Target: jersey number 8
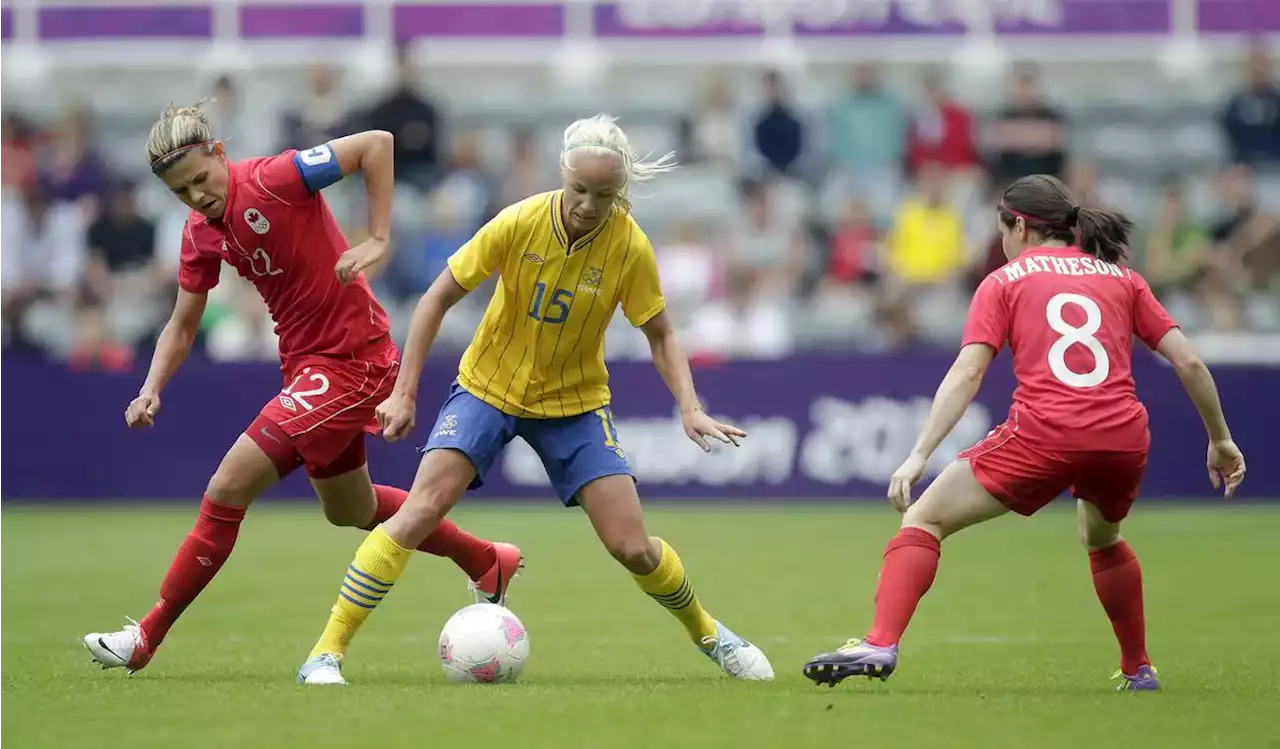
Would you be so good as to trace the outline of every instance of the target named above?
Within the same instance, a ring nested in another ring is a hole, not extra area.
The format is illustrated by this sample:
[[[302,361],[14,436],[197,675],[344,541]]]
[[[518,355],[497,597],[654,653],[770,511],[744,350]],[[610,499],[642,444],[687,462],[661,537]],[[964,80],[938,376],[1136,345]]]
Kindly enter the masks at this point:
[[[1102,312],[1096,301],[1083,295],[1072,293],[1060,293],[1053,296],[1047,304],[1046,313],[1049,326],[1060,335],[1050,348],[1048,354],[1049,367],[1054,376],[1066,385],[1079,388],[1092,388],[1104,382],[1109,373],[1109,356],[1099,340],[1095,336],[1102,324]],[[1067,364],[1064,357],[1072,344],[1079,344],[1088,349],[1094,358],[1094,366],[1092,370],[1082,373],[1075,372]],[[1084,324],[1079,327],[1073,326],[1063,318],[1063,308],[1068,304],[1076,306],[1084,311],[1086,318]]]

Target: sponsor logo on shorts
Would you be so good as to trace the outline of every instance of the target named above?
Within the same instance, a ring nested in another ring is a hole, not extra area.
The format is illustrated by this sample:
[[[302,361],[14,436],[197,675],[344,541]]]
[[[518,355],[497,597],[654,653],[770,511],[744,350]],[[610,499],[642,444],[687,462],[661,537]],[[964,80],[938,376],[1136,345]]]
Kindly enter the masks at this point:
[[[266,217],[262,214],[260,210],[250,207],[244,213],[244,219],[254,233],[264,235],[269,232],[271,224]]]
[[[457,416],[453,414],[449,414],[441,421],[439,429],[436,431],[435,436],[456,436],[456,429],[458,422]]]

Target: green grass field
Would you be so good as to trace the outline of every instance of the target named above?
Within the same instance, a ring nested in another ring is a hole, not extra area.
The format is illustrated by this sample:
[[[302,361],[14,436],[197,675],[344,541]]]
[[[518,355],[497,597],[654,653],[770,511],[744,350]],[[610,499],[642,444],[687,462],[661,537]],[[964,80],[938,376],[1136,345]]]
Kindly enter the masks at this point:
[[[880,554],[897,521],[890,509],[656,507],[649,526],[678,548],[708,609],[766,650],[779,676],[772,684],[731,683],[693,649],[675,620],[647,599],[604,553],[581,515],[550,506],[461,510],[456,519],[477,533],[520,542],[530,561],[509,602],[530,629],[533,654],[520,684],[462,687],[446,683],[434,657],[437,632],[449,613],[468,602],[463,577],[448,561],[419,557],[361,633],[347,661],[347,688],[302,689],[293,675],[320,629],[361,532],[329,528],[313,506],[262,507],[251,513],[229,565],[177,626],[148,670],[132,677],[95,668],[78,640],[86,631],[117,628],[125,614],[141,617],[153,601],[160,577],[193,518],[195,508],[17,509],[3,512],[3,740],[13,747],[247,748],[260,747],[694,747],[1020,747],[1280,747],[1274,715],[1280,701],[1280,584],[1275,583],[1280,507],[1218,505],[1179,509],[1141,508],[1126,530],[1145,567],[1150,648],[1167,690],[1160,694],[1114,694],[1108,679],[1118,662],[1113,636],[1094,595],[1070,511],[1048,511],[1033,519],[1005,518],[948,541],[937,580],[906,638],[900,670],[888,683],[849,680],[833,691],[812,685],[799,674],[806,658],[861,633],[868,623]]]

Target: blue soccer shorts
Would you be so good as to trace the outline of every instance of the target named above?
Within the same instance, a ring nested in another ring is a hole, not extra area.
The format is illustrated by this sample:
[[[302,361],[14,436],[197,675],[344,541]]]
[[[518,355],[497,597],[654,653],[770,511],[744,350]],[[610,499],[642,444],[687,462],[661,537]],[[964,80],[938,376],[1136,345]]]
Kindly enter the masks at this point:
[[[454,381],[422,453],[444,448],[458,450],[468,457],[478,474],[469,488],[478,488],[507,443],[517,436],[523,438],[539,457],[557,494],[565,506],[576,506],[578,490],[593,480],[612,475],[635,476],[619,443],[611,409],[606,407],[575,416],[544,419],[521,418],[504,413],[468,392]]]

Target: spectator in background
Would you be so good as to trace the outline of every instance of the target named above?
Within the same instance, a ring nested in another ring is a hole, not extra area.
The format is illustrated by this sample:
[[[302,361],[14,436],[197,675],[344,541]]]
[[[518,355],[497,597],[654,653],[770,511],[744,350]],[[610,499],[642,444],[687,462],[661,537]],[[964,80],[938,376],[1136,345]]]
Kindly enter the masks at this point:
[[[744,273],[754,280],[753,290],[755,294],[767,297],[786,297],[794,293],[800,277],[806,266],[806,246],[799,222],[776,207],[773,194],[774,186],[770,181],[749,180],[743,184],[743,197],[746,203],[747,213],[731,234],[731,245],[726,254],[733,271]]]
[[[94,214],[106,186],[107,173],[104,164],[90,144],[90,120],[87,110],[77,108],[70,111],[63,117],[52,135],[44,158],[38,161],[44,199],[54,203],[75,202],[90,220]]]
[[[753,144],[767,171],[773,174],[794,177],[799,177],[800,159],[805,149],[805,127],[797,115],[785,89],[785,83],[780,73],[770,70],[762,79],[764,94],[764,106],[753,127]]]
[[[17,341],[63,354],[70,348],[72,333],[72,317],[80,299],[80,283],[86,259],[84,212],[77,206],[67,202],[51,202],[38,184],[32,184],[19,196],[5,196],[2,203],[0,276],[2,283],[0,302],[6,342]]]
[[[756,291],[759,284],[758,275],[749,268],[737,266],[727,273],[724,297],[707,302],[693,317],[689,327],[682,339],[693,360],[702,361],[723,359],[756,358],[772,359],[786,357],[794,349],[794,335],[791,317],[783,301],[760,296]]]
[[[312,67],[308,74],[308,92],[300,107],[295,110],[285,112],[282,118],[283,145],[279,150],[309,148],[346,134],[350,113],[338,90],[337,72],[328,64],[320,63]]]
[[[36,178],[36,169],[34,151],[34,135],[28,123],[18,115],[7,115],[3,116],[2,125],[3,131],[0,137],[0,189],[5,194],[21,194]]]
[[[275,133],[278,125],[276,109],[267,107],[246,107],[236,81],[230,75],[221,75],[216,79],[211,96],[212,100],[207,110],[209,114],[214,135],[224,142],[231,159],[241,159],[267,155],[278,139]]]
[[[136,203],[133,184],[121,181],[109,188],[103,212],[88,230],[87,241],[89,251],[85,277],[87,300],[79,317],[78,336],[71,353],[72,366],[86,367],[96,363],[108,369],[126,368],[132,363],[132,345],[163,319],[174,279],[166,276],[155,260],[156,225],[139,214]]]
[[[503,177],[497,189],[499,197],[497,204],[501,206],[510,205],[525,198],[558,187],[554,179],[549,179],[547,175],[554,175],[554,170],[549,169],[537,149],[534,131],[527,127],[520,127],[513,130],[510,135],[511,149],[511,160],[502,173]]]
[[[938,164],[949,172],[967,174],[976,170],[981,162],[973,132],[973,119],[968,109],[950,97],[944,87],[941,76],[937,71],[926,74],[923,80],[924,101],[916,110],[910,122],[907,141],[907,162],[911,175],[916,175],[925,163]]]
[[[935,164],[927,164],[920,170],[916,195],[905,201],[897,213],[888,239],[885,265],[890,281],[883,313],[895,343],[910,342],[921,336],[936,342],[950,341],[960,334],[964,316],[964,303],[959,286],[967,265],[963,219],[959,212],[946,201],[947,177],[943,168]]]
[[[1062,178],[1066,167],[1067,118],[1060,110],[1046,103],[1039,89],[1037,78],[1029,68],[1015,72],[1010,99],[1000,112],[991,132],[991,144],[993,148],[992,178],[997,193],[1002,193],[1008,184],[1024,176],[1042,173]]]
[[[945,284],[955,280],[964,269],[966,262],[962,216],[946,201],[946,173],[937,164],[926,164],[920,169],[917,194],[905,201],[896,214],[887,244],[886,268],[901,286]]]
[[[1233,162],[1268,171],[1280,171],[1280,89],[1274,80],[1264,46],[1260,42],[1252,48],[1247,61],[1247,86],[1230,98],[1222,115],[1222,124],[1228,143],[1230,155]]]
[[[880,248],[876,231],[868,207],[863,201],[855,199],[850,201],[831,239],[831,247],[827,265],[821,284],[822,289],[828,291],[837,289],[844,290],[872,286],[878,281],[880,262]]]
[[[498,179],[481,163],[478,139],[474,133],[464,132],[457,134],[451,142],[446,174],[438,185],[436,190],[446,190],[453,194],[450,198],[463,212],[463,220],[470,231],[474,232],[497,213],[500,207],[495,201]]]
[[[1219,191],[1224,203],[1222,216],[1210,227],[1210,236],[1222,258],[1216,263],[1222,272],[1231,274],[1235,288],[1249,286],[1258,289],[1269,289],[1276,280],[1277,258],[1280,253],[1280,225],[1275,218],[1259,207],[1255,193],[1251,169],[1244,164],[1236,164],[1226,170],[1221,177]]]
[[[887,218],[892,212],[892,205],[901,197],[907,136],[907,111],[897,97],[883,86],[879,68],[870,64],[860,64],[853,69],[851,85],[842,98],[833,103],[828,112],[828,141],[837,183],[844,196],[860,198],[868,202],[876,216]]]
[[[408,46],[397,49],[397,76],[394,89],[373,106],[367,115],[367,128],[388,130],[395,138],[394,164],[397,180],[413,184],[420,189],[428,189],[439,178],[441,131],[439,114],[434,104],[417,92],[414,85],[415,70]]]
[[[689,124],[687,149],[692,157],[690,163],[707,162],[714,166],[733,169],[743,154],[743,119],[738,112],[729,82],[724,77],[717,77],[708,86],[704,95],[693,108]]]
[[[1208,237],[1205,231],[1187,212],[1181,187],[1176,181],[1166,186],[1160,208],[1151,226],[1147,229],[1144,250],[1145,275],[1154,289],[1161,295],[1188,290],[1203,276],[1209,250]]]

